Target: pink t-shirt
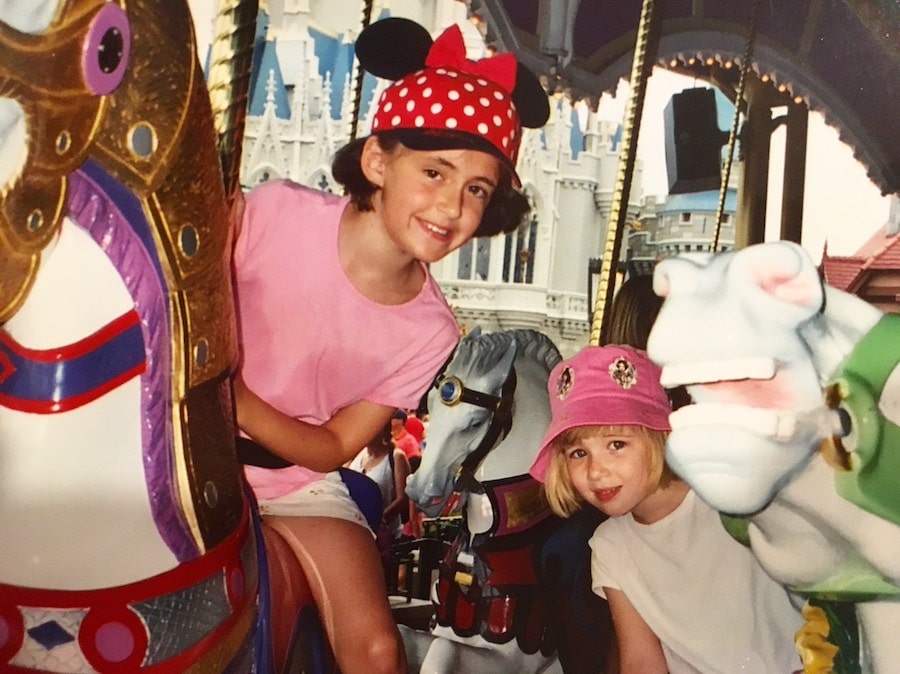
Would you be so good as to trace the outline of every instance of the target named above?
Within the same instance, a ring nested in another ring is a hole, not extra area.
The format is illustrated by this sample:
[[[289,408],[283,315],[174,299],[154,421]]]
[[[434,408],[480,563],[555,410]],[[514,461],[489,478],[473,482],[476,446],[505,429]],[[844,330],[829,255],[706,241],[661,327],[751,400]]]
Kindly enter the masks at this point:
[[[284,181],[271,181],[255,188],[247,196],[243,222],[234,257],[243,360],[242,373],[248,387],[281,412],[313,424],[325,423],[339,409],[362,400],[399,408],[414,407],[458,341],[458,326],[436,282],[428,272],[421,293],[410,302],[394,306],[377,304],[361,294],[346,277],[338,257],[338,228],[347,199]],[[245,473],[258,498],[264,500],[285,495],[321,477],[319,473],[298,466],[277,470],[246,466]]]

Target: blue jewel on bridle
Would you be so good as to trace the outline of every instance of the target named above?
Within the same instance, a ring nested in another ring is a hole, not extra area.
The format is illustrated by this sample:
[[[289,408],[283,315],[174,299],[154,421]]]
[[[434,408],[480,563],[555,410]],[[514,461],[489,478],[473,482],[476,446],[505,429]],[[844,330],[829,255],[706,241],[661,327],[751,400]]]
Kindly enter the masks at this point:
[[[515,367],[511,366],[508,375],[501,388],[501,394],[497,396],[466,387],[464,383],[459,377],[438,375],[434,384],[442,404],[452,407],[462,403],[471,404],[488,410],[492,413],[490,425],[479,446],[466,457],[458,471],[457,489],[461,489],[462,485],[473,482],[475,478],[465,479],[473,474],[475,469],[501,438],[509,432],[512,424],[512,407],[517,381]]]
[[[499,406],[501,401],[501,396],[496,396],[479,391],[467,388],[461,379],[455,376],[445,376],[436,381],[435,386],[438,390],[441,402],[447,406],[454,406],[461,403],[469,403],[494,412]]]

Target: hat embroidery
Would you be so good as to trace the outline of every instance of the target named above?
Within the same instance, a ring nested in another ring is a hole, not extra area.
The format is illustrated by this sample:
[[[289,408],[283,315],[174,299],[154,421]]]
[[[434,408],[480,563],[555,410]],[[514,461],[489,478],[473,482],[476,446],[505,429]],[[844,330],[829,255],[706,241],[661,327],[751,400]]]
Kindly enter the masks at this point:
[[[619,357],[610,364],[609,369],[609,374],[612,380],[622,388],[627,390],[633,387],[637,382],[637,374],[634,366],[626,357]]]
[[[571,390],[574,383],[574,371],[570,366],[566,366],[560,374],[557,384],[557,396],[560,401],[565,400]]]

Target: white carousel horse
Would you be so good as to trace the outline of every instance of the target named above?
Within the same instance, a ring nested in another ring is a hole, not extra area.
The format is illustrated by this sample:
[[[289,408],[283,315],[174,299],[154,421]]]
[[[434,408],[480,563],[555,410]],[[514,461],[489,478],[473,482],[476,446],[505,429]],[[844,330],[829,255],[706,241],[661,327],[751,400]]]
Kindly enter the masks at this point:
[[[440,577],[432,592],[437,625],[428,633],[401,627],[412,672],[561,672],[555,651],[554,614],[539,586],[536,565],[542,545],[558,526],[541,496],[540,485],[527,474],[550,419],[547,377],[561,356],[551,341],[538,331],[520,330],[483,334],[477,329],[464,338],[428,396],[428,442],[421,465],[408,481],[407,494],[429,517],[439,515],[455,488],[462,492],[463,514],[461,530],[440,568]]]
[[[229,373],[237,353],[229,269],[231,233],[208,95],[196,55],[190,15],[184,2],[118,4],[104,0],[0,2],[0,546],[0,671],[11,671],[250,671],[257,609],[256,546],[234,452]]]
[[[230,270],[231,236],[225,183],[234,184],[238,155],[217,148],[210,98],[196,54],[192,24],[186,1],[113,3],[108,0],[26,0],[0,3],[0,564],[0,672],[267,672],[272,668],[264,553],[291,575],[293,604],[273,617],[296,630],[291,663],[313,672],[328,666],[309,586],[293,555],[278,560],[277,534],[256,526],[236,456],[230,373],[238,355]],[[234,3],[221,23],[252,38],[255,2]],[[212,68],[230,69],[223,57]],[[239,61],[246,56],[230,39]]]
[[[855,603],[863,644],[859,666],[880,673],[896,671],[900,656],[896,630],[900,622],[900,324],[900,316],[884,314],[856,297],[823,285],[812,261],[800,247],[787,241],[753,246],[735,253],[667,260],[657,266],[653,287],[665,300],[648,341],[649,356],[661,365],[664,386],[686,385],[695,403],[672,414],[666,460],[705,500],[721,512],[749,516],[749,544],[768,573],[801,595]]]

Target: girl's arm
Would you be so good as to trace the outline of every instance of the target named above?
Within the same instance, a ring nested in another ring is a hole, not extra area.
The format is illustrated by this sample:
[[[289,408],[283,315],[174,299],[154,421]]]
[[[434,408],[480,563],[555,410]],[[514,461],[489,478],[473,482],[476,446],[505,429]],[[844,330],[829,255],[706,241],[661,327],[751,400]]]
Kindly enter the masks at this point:
[[[383,513],[385,520],[389,520],[394,515],[401,512],[408,507],[408,498],[405,492],[406,481],[410,473],[410,468],[408,460],[402,450],[392,448],[393,457],[394,499],[385,506]]]
[[[249,389],[239,375],[234,378],[234,394],[237,424],[241,430],[275,454],[288,461],[320,472],[328,472],[336,469],[353,458],[384,426],[395,412],[395,408],[365,401],[354,403],[340,410],[329,420],[320,426],[303,422],[281,412],[263,400]]]
[[[620,674],[665,674],[668,670],[663,651],[659,640],[622,591],[603,587],[608,601],[616,635],[620,661]]]

